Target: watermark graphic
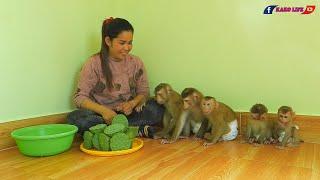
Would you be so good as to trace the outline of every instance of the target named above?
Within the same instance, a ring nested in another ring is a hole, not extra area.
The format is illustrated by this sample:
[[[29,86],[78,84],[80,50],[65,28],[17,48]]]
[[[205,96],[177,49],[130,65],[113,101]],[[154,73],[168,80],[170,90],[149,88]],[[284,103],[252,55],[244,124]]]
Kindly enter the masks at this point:
[[[306,14],[310,14],[314,12],[316,8],[316,6],[314,5],[307,5],[306,7],[284,6],[272,5],[268,5],[264,10],[263,14],[267,14],[267,15],[271,14],[282,13],[293,13]]]

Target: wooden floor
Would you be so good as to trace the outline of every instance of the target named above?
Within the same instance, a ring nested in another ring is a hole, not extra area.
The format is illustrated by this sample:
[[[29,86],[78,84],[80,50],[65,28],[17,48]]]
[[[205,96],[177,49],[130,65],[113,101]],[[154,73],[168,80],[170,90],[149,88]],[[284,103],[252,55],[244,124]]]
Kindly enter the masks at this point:
[[[207,148],[203,147],[201,141],[195,141],[190,139],[180,140],[176,144],[162,145],[156,140],[144,139],[145,144],[143,148],[137,152],[127,155],[112,157],[98,157],[87,155],[79,150],[79,143],[74,143],[72,149],[56,156],[36,158],[21,155],[16,147],[6,150],[0,151],[0,176],[2,180],[5,179],[115,179],[119,180],[126,179],[214,179],[294,179],[300,180],[305,179],[320,179],[320,144],[304,143],[299,147],[280,150],[270,145],[266,145],[258,147],[246,144],[241,144],[237,141],[219,143]]]

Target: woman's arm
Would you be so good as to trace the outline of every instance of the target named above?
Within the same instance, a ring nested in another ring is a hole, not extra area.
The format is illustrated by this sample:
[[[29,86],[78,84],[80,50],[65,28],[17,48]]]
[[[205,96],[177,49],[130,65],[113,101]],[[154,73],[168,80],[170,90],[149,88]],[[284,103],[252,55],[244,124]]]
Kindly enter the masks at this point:
[[[89,58],[81,69],[79,81],[77,86],[77,90],[74,97],[74,101],[77,107],[86,109],[91,110],[101,115],[104,119],[106,123],[110,123],[112,118],[117,114],[112,110],[91,100],[90,97],[90,93],[92,92],[99,80],[98,70],[97,70],[100,65],[98,60],[93,56],[94,57]]]

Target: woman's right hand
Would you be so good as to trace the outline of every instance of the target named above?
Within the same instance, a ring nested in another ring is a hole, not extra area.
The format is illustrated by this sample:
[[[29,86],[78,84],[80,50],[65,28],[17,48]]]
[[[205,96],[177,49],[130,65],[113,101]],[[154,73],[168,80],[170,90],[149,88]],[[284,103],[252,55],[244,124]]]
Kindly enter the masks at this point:
[[[117,113],[111,109],[108,108],[104,106],[90,100],[90,99],[86,99],[82,102],[81,106],[82,108],[87,109],[88,109],[97,113],[101,115],[106,123],[109,124],[112,122],[112,118],[117,115]]]
[[[105,111],[101,114],[104,120],[107,124],[111,124],[113,117],[117,115],[117,113],[111,110],[107,110],[109,111]]]

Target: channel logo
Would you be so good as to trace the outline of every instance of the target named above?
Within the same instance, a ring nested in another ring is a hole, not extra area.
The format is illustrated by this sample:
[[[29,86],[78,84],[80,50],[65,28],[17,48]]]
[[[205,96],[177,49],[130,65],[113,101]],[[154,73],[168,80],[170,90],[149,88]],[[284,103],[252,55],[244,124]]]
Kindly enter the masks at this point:
[[[306,14],[310,14],[314,12],[316,7],[315,5],[308,5],[305,7],[285,7],[287,6],[281,7],[277,5],[270,5],[265,8],[263,14],[268,14],[285,13],[295,13]]]

